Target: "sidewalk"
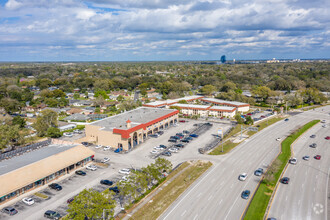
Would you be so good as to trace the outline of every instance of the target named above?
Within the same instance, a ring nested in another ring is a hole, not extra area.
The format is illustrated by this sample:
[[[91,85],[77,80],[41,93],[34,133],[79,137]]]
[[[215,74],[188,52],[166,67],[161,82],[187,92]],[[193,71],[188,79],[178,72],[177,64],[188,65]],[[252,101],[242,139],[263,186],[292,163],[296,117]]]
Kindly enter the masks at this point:
[[[124,218],[121,219],[126,220],[131,219],[129,218],[146,204],[149,202],[152,202],[152,198],[165,187],[170,183],[178,176],[191,166],[192,165],[189,165],[175,175],[170,179],[169,179],[164,182],[149,194],[143,199],[134,207],[132,209],[130,212],[127,212]]]

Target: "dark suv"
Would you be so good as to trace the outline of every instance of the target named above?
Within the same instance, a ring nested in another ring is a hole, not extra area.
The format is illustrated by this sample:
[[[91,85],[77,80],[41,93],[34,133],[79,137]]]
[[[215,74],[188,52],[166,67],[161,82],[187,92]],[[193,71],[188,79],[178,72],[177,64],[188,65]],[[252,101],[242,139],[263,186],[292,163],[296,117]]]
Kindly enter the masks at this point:
[[[284,184],[289,184],[290,178],[286,177],[285,177],[281,179],[281,182]]]
[[[60,185],[56,183],[53,183],[49,185],[50,188],[55,190],[58,191],[62,190],[62,186],[60,186]]]
[[[116,185],[115,187],[111,187],[110,186],[109,191],[112,191],[116,193],[116,194],[120,192],[120,191]]]
[[[53,219],[57,220],[61,218],[61,215],[58,213],[54,211],[50,210],[49,210],[44,213],[44,217],[49,219]]]
[[[18,212],[15,208],[11,207],[7,207],[3,209],[2,208],[2,212],[3,212],[10,215],[14,215],[18,213]]]
[[[107,185],[111,185],[109,186],[113,185],[113,182],[109,180],[102,180],[101,179],[100,184]]]

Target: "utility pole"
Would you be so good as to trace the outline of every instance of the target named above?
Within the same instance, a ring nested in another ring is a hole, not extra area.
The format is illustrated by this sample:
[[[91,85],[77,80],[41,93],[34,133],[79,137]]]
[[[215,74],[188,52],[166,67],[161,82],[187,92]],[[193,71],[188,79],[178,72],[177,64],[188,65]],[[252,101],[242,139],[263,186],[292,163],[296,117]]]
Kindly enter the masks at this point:
[[[242,139],[242,135],[243,125],[241,125],[241,135],[240,139]]]
[[[287,113],[287,100],[286,102],[286,115]]]

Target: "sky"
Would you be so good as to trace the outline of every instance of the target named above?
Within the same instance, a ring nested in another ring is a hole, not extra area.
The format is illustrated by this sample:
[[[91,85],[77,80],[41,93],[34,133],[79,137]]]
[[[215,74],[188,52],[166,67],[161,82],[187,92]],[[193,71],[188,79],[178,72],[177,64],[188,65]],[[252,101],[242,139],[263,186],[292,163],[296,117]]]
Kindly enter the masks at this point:
[[[219,60],[222,55],[226,55],[227,60],[272,59],[305,59],[330,58],[330,0],[324,0],[176,0],[4,0],[0,0],[0,61],[156,61],[189,60]]]

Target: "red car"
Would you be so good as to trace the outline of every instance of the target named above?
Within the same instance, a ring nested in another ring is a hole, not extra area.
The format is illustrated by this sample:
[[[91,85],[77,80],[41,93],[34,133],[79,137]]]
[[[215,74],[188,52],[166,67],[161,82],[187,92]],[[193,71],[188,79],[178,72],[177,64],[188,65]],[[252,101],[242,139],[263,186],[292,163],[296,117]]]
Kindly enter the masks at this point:
[[[314,157],[316,160],[320,160],[321,159],[321,155],[317,155]]]
[[[324,138],[327,140],[330,140],[330,136],[328,136]]]
[[[179,120],[179,122],[183,123],[187,122],[184,120]]]
[[[249,113],[247,115],[251,116],[253,114]]]

